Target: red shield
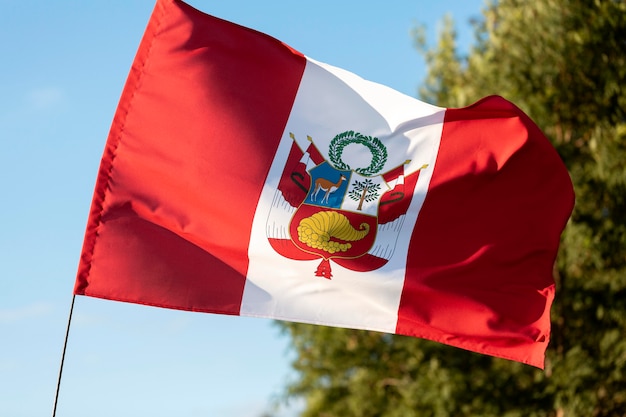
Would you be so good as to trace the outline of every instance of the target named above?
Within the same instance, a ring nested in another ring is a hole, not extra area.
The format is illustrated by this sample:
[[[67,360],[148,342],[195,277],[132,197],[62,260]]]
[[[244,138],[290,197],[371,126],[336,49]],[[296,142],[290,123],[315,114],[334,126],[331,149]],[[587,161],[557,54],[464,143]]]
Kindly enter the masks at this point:
[[[295,245],[302,251],[316,255],[326,260],[333,259],[353,259],[364,255],[370,250],[376,238],[377,224],[377,217],[340,210],[329,209],[307,204],[302,204],[295,213],[290,223],[290,235]]]

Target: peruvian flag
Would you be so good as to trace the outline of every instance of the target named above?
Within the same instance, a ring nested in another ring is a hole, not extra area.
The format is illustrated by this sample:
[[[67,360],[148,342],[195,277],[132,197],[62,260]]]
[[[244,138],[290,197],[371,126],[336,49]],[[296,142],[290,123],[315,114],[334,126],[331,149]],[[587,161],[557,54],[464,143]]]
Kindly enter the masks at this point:
[[[499,97],[488,97],[465,109],[449,109],[433,106],[309,58],[267,35],[207,15],[180,1],[158,0],[133,64],[108,136],[95,188],[74,294],[184,310],[251,316],[410,335],[541,367],[550,335],[550,308],[554,293],[552,270],[562,230],[572,210],[574,197],[569,175],[556,152],[534,123],[514,105]]]

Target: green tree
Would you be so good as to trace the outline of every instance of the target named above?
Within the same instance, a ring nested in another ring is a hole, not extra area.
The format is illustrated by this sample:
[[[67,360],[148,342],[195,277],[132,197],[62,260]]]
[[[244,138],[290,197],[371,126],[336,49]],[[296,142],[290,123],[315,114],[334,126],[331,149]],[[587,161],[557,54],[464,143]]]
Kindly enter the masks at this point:
[[[437,45],[429,49],[422,32],[416,31],[416,40],[430,70],[419,95],[423,100],[451,108],[466,105],[492,93],[505,96],[526,111],[548,135],[568,166],[578,196],[574,212],[564,233],[555,272],[558,293],[553,306],[553,334],[544,371],[500,359],[483,356],[418,339],[368,332],[286,323],[279,324],[291,337],[296,356],[293,365],[297,377],[287,386],[287,397],[299,397],[307,401],[303,416],[593,416],[626,416],[626,3],[622,0],[501,0],[487,6],[475,24],[476,42],[467,56],[458,55],[453,21],[447,17]]]
[[[517,103],[544,129],[563,157],[570,171],[576,189],[577,203],[570,223],[564,234],[557,275],[558,292],[553,311],[553,340],[548,355],[548,369],[542,376],[553,395],[552,408],[564,415],[626,415],[626,376],[624,372],[626,353],[626,173],[623,162],[626,156],[626,4],[622,1],[603,1],[551,0],[541,2],[503,1],[487,9],[477,31],[478,45],[461,63],[466,69],[458,79],[465,87],[465,97],[451,96],[449,102],[455,104],[467,97],[472,101],[487,94],[501,94]],[[439,64],[448,56],[434,51],[428,59]],[[430,91],[426,87],[421,93],[427,97]]]
[[[362,210],[362,206],[365,201],[370,202],[375,200],[378,198],[380,189],[380,184],[374,184],[370,178],[367,178],[363,181],[355,181],[352,186],[353,186],[352,190],[347,194],[352,200],[359,201],[359,206],[358,204],[357,210]]]

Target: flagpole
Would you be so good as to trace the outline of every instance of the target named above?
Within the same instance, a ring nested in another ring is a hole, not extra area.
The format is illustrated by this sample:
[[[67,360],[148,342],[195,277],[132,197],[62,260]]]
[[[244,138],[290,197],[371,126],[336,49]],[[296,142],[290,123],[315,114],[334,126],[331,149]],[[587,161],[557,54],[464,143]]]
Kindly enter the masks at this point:
[[[55,417],[56,415],[57,404],[59,395],[61,381],[66,351],[69,335],[72,316],[76,295],[74,294],[72,298],[67,325],[64,342],[61,359],[59,371],[56,388],[52,417]]]

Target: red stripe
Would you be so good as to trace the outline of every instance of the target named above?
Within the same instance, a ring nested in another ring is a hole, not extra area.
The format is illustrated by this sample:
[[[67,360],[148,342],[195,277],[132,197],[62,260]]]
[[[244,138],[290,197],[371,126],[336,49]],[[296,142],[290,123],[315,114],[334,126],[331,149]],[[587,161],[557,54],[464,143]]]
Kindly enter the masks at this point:
[[[437,161],[427,196],[414,229],[407,262],[407,275],[400,306],[397,333],[427,338],[452,345],[527,363],[541,367],[549,336],[549,309],[553,294],[552,268],[559,242],[559,237],[572,208],[573,192],[567,172],[555,151],[537,127],[516,107],[499,97],[490,97],[470,107],[447,111]]]
[[[161,0],[157,4],[139,49],[112,125],[98,178],[75,290],[77,294],[190,310],[238,314],[248,263],[247,253],[252,221],[261,190],[288,118],[305,65],[304,57],[271,37],[206,15],[181,2]]]

